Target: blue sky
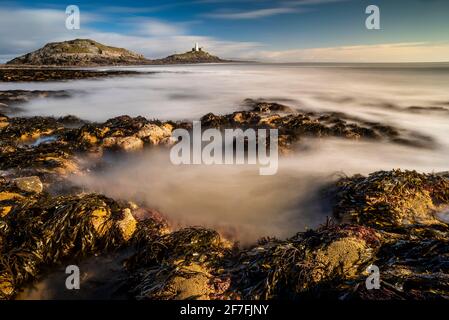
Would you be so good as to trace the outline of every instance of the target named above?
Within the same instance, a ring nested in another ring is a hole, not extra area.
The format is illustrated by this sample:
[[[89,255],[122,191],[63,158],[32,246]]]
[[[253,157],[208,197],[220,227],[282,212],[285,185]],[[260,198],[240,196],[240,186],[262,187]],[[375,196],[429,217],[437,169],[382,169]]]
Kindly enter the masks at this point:
[[[0,57],[4,59],[36,49],[49,41],[57,41],[80,37],[94,37],[98,41],[129,48],[142,53],[151,58],[187,50],[197,41],[209,51],[230,58],[276,61],[449,61],[449,0],[280,0],[276,1],[256,0],[174,0],[132,1],[114,0],[42,1],[0,1]],[[65,30],[65,7],[71,4],[78,5],[81,11],[81,30]],[[369,30],[365,28],[365,8],[372,3],[381,9],[381,30]]]

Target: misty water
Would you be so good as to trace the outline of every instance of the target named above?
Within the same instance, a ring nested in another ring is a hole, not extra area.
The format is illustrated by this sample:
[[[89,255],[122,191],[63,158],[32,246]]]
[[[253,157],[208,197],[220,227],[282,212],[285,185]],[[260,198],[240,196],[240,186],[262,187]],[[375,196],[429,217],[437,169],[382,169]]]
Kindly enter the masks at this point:
[[[234,237],[244,242],[252,241],[261,236],[287,237],[308,227],[315,227],[332,213],[318,190],[322,185],[344,174],[349,175],[357,173],[367,174],[379,170],[414,169],[420,172],[449,171],[449,64],[367,65],[348,64],[322,65],[298,64],[222,64],[218,65],[193,65],[137,67],[128,69],[153,73],[127,77],[59,82],[1,84],[0,90],[24,89],[29,90],[70,90],[74,96],[68,99],[39,99],[22,106],[21,116],[44,115],[61,116],[71,114],[87,120],[100,121],[123,114],[168,120],[193,120],[209,112],[224,114],[243,109],[242,102],[245,98],[264,99],[279,102],[302,110],[343,112],[351,116],[407,129],[432,137],[436,143],[434,148],[416,148],[381,142],[368,142],[333,139],[308,139],[303,141],[303,147],[293,155],[280,159],[278,175],[270,176],[258,176],[258,169],[252,166],[172,166],[165,152],[148,152],[128,158],[112,159],[109,170],[75,179],[79,184],[114,197],[136,200],[159,210],[181,225],[203,225],[221,228]]]

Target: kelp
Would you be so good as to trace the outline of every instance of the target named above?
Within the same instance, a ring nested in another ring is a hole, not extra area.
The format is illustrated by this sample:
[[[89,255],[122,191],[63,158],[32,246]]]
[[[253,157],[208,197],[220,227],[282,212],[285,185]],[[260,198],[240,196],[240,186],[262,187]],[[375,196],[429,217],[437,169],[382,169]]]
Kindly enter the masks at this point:
[[[380,245],[379,237],[375,231],[368,228],[356,226],[337,226],[329,223],[316,230],[311,230],[298,234],[291,238],[283,241],[274,239],[263,240],[256,246],[248,250],[241,252],[236,264],[230,270],[232,278],[231,290],[238,292],[243,299],[286,299],[293,300],[313,296],[318,297],[334,287],[330,283],[346,281],[357,276],[373,258]]]
[[[0,219],[2,233],[1,237],[2,241],[0,263],[0,288],[4,288],[0,293],[2,298],[7,298],[13,296],[21,285],[39,276],[42,271],[46,268],[58,265],[68,258],[79,257],[85,257],[91,254],[118,247],[125,242],[117,224],[123,217],[123,209],[118,203],[104,196],[93,194],[52,197],[45,193],[37,197],[24,200],[18,204],[4,217]]]
[[[434,214],[449,204],[449,179],[443,175],[429,174],[422,174],[412,171],[393,170],[374,172],[367,177],[357,176],[350,178],[344,178],[337,182],[337,188],[335,198],[334,215],[343,222],[360,224],[380,228],[388,228],[401,227],[411,224],[441,224]]]
[[[136,222],[134,205],[115,201],[102,195],[80,193],[79,189],[67,187],[66,194],[52,195],[46,192],[66,173],[81,169],[76,155],[98,154],[100,159],[104,149],[120,149],[121,142],[133,139],[152,146],[165,143],[175,127],[191,128],[191,123],[162,122],[138,117],[120,116],[101,123],[87,123],[75,117],[53,118],[48,117],[12,118],[0,114],[0,170],[8,170],[0,180],[0,298],[12,298],[26,284],[66,261],[75,258],[83,259],[93,254],[105,254],[120,247],[133,253],[124,263],[128,277],[123,280],[123,288],[131,299],[293,299],[330,297],[337,299],[429,299],[448,297],[449,229],[446,221],[440,217],[449,208],[449,174],[421,174],[414,171],[379,171],[366,176],[343,177],[326,189],[332,199],[334,221],[284,240],[266,238],[250,248],[239,248],[209,228],[193,227],[170,231],[166,220],[153,217]],[[246,101],[246,107],[253,109],[222,116],[209,114],[202,118],[203,127],[279,128],[280,147],[290,148],[303,137],[341,137],[349,139],[382,139],[395,143],[401,138],[431,147],[432,143],[424,137],[382,124],[365,122],[340,113],[316,113],[298,110],[280,104],[263,101]],[[365,290],[366,266],[376,264],[381,269],[381,290]],[[31,176],[42,179],[46,187],[35,192],[19,189],[14,178]],[[54,137],[37,145],[35,139]]]
[[[231,244],[222,238],[216,231],[197,227],[190,227],[166,234],[158,235],[150,239],[146,236],[144,240],[138,231],[135,235],[135,243],[138,247],[137,253],[125,262],[132,275],[129,281],[130,293],[138,299],[178,299],[197,298],[208,299],[212,295],[217,295],[224,292],[224,287],[219,285],[224,282],[219,278],[215,277],[225,258],[231,255],[232,251]]]
[[[354,140],[383,141],[423,148],[435,148],[435,142],[431,137],[380,123],[367,121],[336,112],[313,112],[297,109],[274,102],[246,99],[243,104],[250,110],[239,111],[226,115],[216,115],[209,113],[201,118],[201,123],[204,128],[213,128],[224,129],[229,128],[278,129],[280,149],[285,151],[295,146],[301,139],[306,137],[319,138],[334,137]]]

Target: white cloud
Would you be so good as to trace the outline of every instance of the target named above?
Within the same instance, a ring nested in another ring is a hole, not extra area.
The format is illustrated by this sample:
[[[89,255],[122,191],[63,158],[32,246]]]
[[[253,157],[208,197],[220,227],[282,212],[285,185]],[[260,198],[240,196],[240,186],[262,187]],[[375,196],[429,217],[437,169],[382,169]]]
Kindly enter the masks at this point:
[[[415,43],[397,43],[369,45],[346,46],[322,48],[298,49],[278,51],[260,51],[246,54],[246,59],[255,59],[276,62],[434,62],[449,61],[449,43],[413,42]]]
[[[211,13],[204,16],[211,18],[226,19],[253,19],[271,16],[282,14],[287,14],[301,11],[297,8],[285,7],[281,7],[279,8],[269,8],[249,11],[233,12],[219,12]]]
[[[263,50],[262,44],[254,42],[226,41],[208,36],[200,36],[189,33],[188,23],[168,23],[164,21],[151,19],[128,21],[130,29],[136,31],[133,35],[111,32],[103,32],[85,27],[86,23],[96,17],[82,13],[81,20],[81,30],[66,30],[65,25],[65,12],[51,9],[41,10],[12,9],[0,12],[0,62],[4,62],[16,56],[38,49],[48,42],[61,41],[77,38],[90,38],[105,44],[129,49],[142,54],[149,58],[158,58],[178,52],[188,51],[196,41],[209,52],[230,59],[254,60],[278,62],[404,62],[449,61],[449,43],[401,43],[370,45],[346,46],[335,47],[285,50]]]
[[[168,36],[184,34],[185,33],[185,29],[183,26],[172,23],[165,23],[165,22],[153,19],[148,19],[143,21],[139,26],[139,28],[144,35],[155,36]]]

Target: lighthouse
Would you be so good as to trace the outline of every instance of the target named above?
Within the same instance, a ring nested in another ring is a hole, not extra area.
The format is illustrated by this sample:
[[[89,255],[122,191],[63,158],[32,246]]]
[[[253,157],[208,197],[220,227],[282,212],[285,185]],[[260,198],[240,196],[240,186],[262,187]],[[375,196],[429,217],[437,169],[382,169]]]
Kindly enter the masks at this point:
[[[196,52],[201,51],[201,47],[200,49],[199,45],[197,41],[192,49],[192,51]]]

